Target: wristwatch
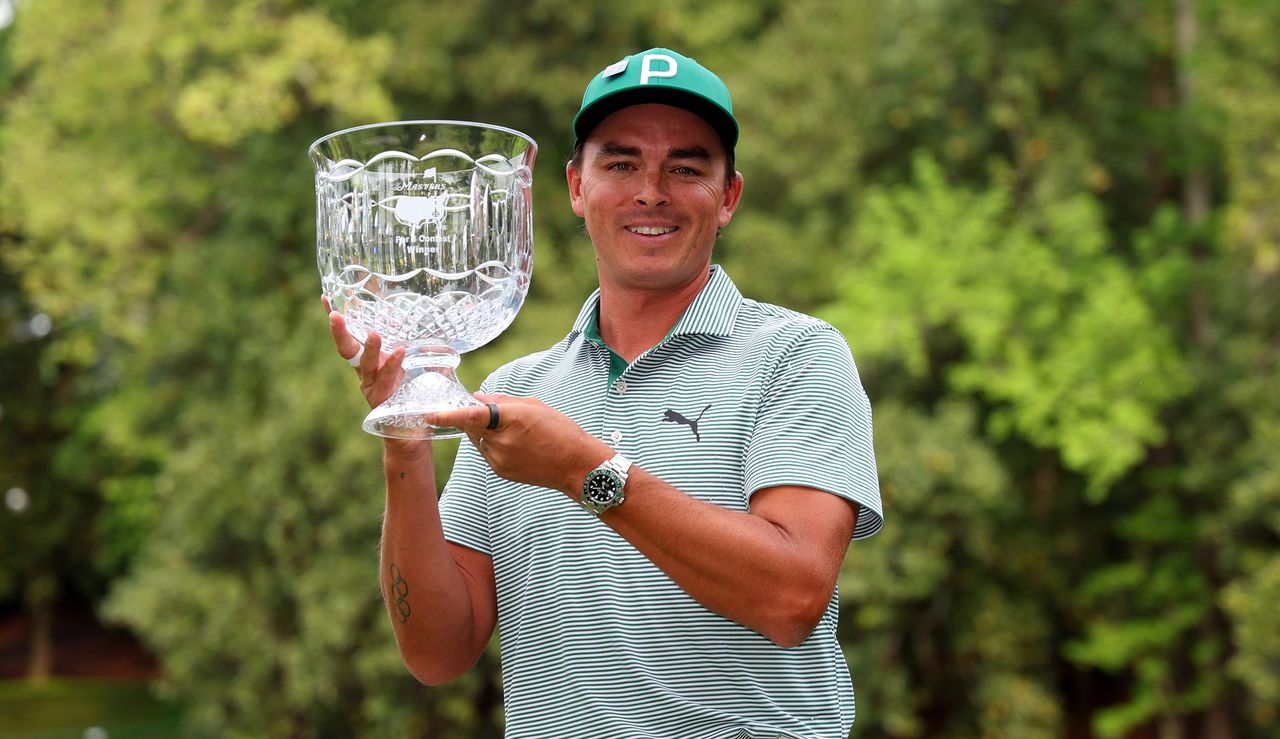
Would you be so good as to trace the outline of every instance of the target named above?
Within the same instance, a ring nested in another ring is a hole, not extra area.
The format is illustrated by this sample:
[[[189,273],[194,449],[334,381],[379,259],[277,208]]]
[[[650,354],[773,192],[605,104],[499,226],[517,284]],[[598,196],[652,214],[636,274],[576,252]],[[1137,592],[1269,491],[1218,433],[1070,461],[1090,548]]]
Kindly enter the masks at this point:
[[[588,474],[585,479],[582,492],[581,503],[585,508],[598,516],[604,512],[621,504],[624,499],[624,489],[632,463],[621,454],[617,453]]]

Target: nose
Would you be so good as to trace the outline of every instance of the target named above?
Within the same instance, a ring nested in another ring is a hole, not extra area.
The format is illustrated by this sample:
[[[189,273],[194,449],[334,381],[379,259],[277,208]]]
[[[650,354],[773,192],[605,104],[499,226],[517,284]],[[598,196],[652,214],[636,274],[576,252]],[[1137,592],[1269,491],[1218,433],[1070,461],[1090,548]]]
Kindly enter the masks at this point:
[[[666,204],[669,200],[669,196],[665,187],[665,180],[664,173],[660,171],[646,172],[643,176],[639,190],[636,194],[635,199],[638,204],[650,207]]]

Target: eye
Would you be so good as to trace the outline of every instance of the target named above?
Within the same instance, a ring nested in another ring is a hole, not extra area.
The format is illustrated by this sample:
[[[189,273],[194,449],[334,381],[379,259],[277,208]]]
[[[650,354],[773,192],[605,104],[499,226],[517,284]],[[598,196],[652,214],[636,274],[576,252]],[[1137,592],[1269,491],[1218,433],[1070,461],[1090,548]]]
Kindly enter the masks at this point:
[[[629,162],[623,161],[619,161],[608,164],[606,168],[610,171],[631,171],[636,168]]]
[[[695,177],[701,175],[700,171],[692,167],[681,165],[683,166],[678,166],[673,169],[673,173],[683,176]]]

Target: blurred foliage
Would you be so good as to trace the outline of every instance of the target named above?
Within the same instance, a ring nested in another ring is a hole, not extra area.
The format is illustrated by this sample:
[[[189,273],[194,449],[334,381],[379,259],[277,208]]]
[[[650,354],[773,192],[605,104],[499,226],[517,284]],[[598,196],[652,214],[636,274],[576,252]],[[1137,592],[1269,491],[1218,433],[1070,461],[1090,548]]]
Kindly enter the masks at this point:
[[[570,122],[587,76],[626,53],[658,44],[686,51],[722,74],[735,94],[745,201],[717,252],[747,295],[824,315],[846,333],[873,401],[887,528],[852,547],[841,579],[842,635],[858,693],[857,737],[1270,737],[1280,722],[1280,215],[1280,7],[1269,0],[1033,3],[1014,0],[824,0],[619,4],[254,0],[24,1],[0,43],[0,491],[21,490],[0,512],[0,607],[38,609],[71,591],[100,603],[105,617],[129,625],[158,654],[192,736],[500,736],[502,719],[496,642],[478,669],[446,688],[422,689],[400,665],[377,591],[376,558],[381,501],[378,441],[357,431],[363,403],[328,340],[312,253],[314,221],[308,143],[340,127],[396,118],[483,119],[527,131],[542,144],[536,169],[536,273],[528,303],[506,335],[462,363],[470,387],[500,363],[558,340],[594,283],[594,258],[562,190]],[[444,475],[456,442],[437,454]]]

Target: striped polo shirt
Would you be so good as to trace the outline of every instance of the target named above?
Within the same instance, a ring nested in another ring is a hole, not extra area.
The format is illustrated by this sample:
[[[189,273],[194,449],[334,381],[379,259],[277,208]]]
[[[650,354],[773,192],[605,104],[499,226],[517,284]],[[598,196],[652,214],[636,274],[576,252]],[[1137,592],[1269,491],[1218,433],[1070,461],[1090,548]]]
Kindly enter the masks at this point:
[[[558,491],[498,479],[470,444],[463,444],[440,503],[446,538],[492,556],[496,582],[507,738],[648,737],[669,739],[791,737],[845,739],[854,719],[853,689],[836,635],[838,599],[834,593],[814,633],[800,646],[783,650],[755,632],[704,608],[602,521]],[[860,504],[854,539],[871,536],[883,523],[872,441],[870,408],[845,339],[829,324],[789,310],[745,299],[722,268],[713,267],[710,281],[662,341],[627,365],[597,338],[598,291],[588,299],[569,334],[553,347],[502,366],[483,383],[483,391],[535,397],[564,413],[639,466],[687,494],[738,511],[748,511],[753,492],[776,485],[807,485]]]

